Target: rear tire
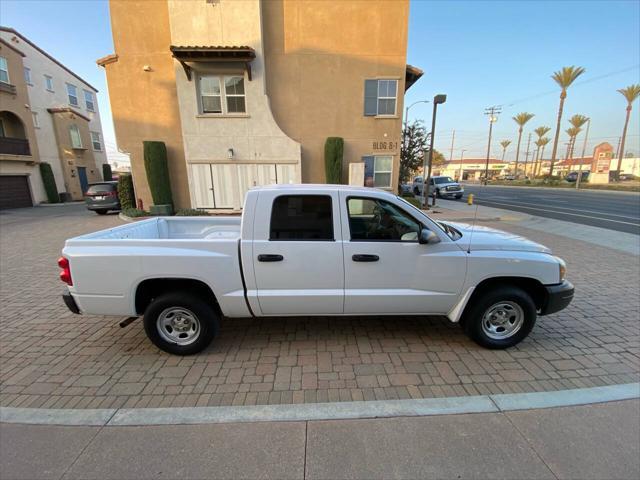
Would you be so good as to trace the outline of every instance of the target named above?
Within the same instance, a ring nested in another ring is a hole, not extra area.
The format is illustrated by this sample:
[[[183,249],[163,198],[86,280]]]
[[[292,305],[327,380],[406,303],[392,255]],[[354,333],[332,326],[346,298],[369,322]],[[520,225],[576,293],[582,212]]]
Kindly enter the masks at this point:
[[[104,215],[108,213],[108,210],[102,209],[98,210],[95,210],[96,214],[100,215]]]
[[[457,195],[454,197],[458,200],[462,198],[462,195]]]
[[[500,286],[477,296],[465,311],[461,323],[466,333],[473,341],[482,346],[491,349],[504,349],[514,346],[524,339],[531,331],[535,324],[537,316],[536,306],[529,294],[520,288],[505,286]]]
[[[144,314],[144,328],[149,339],[161,350],[177,355],[190,355],[198,353],[208,346],[219,331],[219,321],[218,314],[212,306],[199,297],[185,292],[171,292],[155,298],[147,308]]]

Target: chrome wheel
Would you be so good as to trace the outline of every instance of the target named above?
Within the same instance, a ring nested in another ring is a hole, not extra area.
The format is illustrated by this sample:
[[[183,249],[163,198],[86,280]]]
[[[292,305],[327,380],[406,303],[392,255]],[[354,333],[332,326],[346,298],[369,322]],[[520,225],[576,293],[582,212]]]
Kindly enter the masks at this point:
[[[168,342],[183,346],[191,344],[196,341],[200,334],[201,330],[200,322],[196,315],[186,308],[180,307],[171,307],[162,311],[157,319],[156,326],[161,337]]]
[[[516,334],[522,327],[524,323],[524,313],[522,308],[517,303],[509,301],[504,301],[495,304],[488,308],[482,319],[482,329],[484,334],[491,339],[498,340],[506,339]]]

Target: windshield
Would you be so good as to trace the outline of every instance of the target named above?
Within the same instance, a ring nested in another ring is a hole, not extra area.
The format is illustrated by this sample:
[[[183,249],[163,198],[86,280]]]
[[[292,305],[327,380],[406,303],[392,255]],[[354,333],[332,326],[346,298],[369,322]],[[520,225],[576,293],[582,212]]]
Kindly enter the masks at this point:
[[[435,177],[434,180],[436,184],[451,183],[455,183],[453,179],[450,177]]]

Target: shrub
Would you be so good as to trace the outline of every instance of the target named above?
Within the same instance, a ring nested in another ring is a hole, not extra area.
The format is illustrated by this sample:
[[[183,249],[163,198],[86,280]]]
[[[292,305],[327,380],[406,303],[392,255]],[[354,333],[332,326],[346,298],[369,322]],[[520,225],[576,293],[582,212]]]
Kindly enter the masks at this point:
[[[118,194],[122,210],[133,208],[135,207],[135,198],[133,184],[131,175],[126,174],[124,175],[120,175],[118,179]]]
[[[113,179],[112,170],[110,164],[106,163],[102,164],[103,176],[104,181],[112,181]]]
[[[186,209],[181,209],[176,212],[175,215],[178,216],[206,216],[210,215],[204,210],[195,209],[189,208],[184,208]]]
[[[149,186],[154,204],[157,205],[173,205],[169,174],[167,160],[167,151],[164,142],[158,141],[144,141],[143,144],[145,169]]]
[[[47,197],[48,203],[60,203],[60,198],[55,182],[55,180],[50,163],[42,162],[39,167],[42,179]]]
[[[149,212],[135,208],[127,208],[122,210],[122,213],[126,216],[133,218],[149,216]]]
[[[325,164],[326,182],[330,184],[341,184],[342,163],[343,159],[344,142],[342,138],[338,137],[328,137],[325,143],[325,148],[324,152],[325,160]]]
[[[420,200],[412,196],[403,196],[404,201],[405,200],[414,206],[420,209],[422,208],[422,206]]]

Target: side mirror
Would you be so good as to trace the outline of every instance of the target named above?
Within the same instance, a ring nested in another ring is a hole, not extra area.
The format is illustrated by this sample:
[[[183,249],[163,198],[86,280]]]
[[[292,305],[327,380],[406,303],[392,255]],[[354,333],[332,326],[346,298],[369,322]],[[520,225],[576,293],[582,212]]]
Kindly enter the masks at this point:
[[[439,236],[429,229],[424,228],[420,230],[419,239],[419,244],[438,244],[441,240]]]

